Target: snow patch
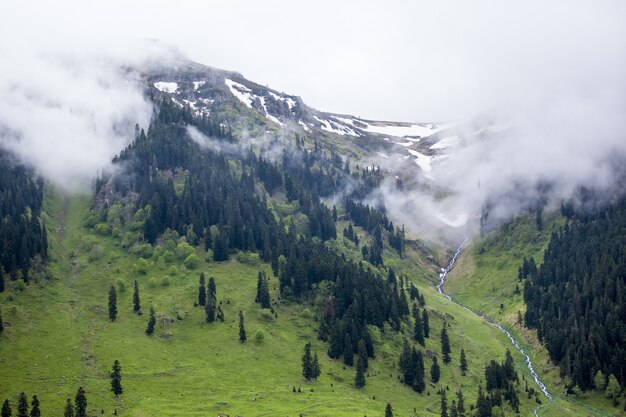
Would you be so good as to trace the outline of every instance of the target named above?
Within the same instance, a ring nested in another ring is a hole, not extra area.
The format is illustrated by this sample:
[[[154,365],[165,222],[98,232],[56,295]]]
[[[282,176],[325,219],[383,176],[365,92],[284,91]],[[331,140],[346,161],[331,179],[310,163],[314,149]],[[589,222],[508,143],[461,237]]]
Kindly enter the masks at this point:
[[[329,132],[337,134],[342,136],[345,135],[356,136],[360,136],[355,131],[343,125],[331,120],[321,119],[316,116],[312,116],[322,124],[321,129]]]
[[[178,84],[175,82],[165,82],[159,81],[161,82],[157,82],[153,83],[154,87],[158,89],[159,91],[167,93],[175,93],[178,88]]]
[[[307,125],[303,122],[301,121],[303,120],[299,120],[298,123],[300,125],[303,127],[304,131],[309,132],[310,130]]]
[[[225,83],[229,88],[232,94],[237,98],[249,108],[252,108],[252,104],[254,96],[251,92],[251,90],[247,87],[242,84],[236,82],[229,79],[225,79]]]
[[[429,147],[431,148],[429,149],[444,149],[457,144],[459,140],[459,137],[455,135],[456,136],[452,136],[446,137],[442,139],[438,142]]]
[[[195,81],[193,82],[194,90],[197,90],[207,82],[205,81]]]

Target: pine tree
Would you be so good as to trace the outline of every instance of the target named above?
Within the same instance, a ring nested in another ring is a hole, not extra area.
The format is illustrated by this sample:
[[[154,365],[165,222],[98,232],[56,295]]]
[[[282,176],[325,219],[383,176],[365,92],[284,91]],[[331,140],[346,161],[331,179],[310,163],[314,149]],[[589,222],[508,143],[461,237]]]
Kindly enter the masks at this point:
[[[18,404],[17,417],[28,417],[28,402],[25,392],[20,392],[18,400]]]
[[[111,321],[115,321],[117,316],[116,296],[116,292],[115,287],[111,284],[109,291],[108,302],[109,318]]]
[[[440,368],[438,364],[437,358],[435,355],[433,358],[433,362],[431,367],[430,372],[431,379],[433,383],[437,383],[439,381],[440,377]]]
[[[141,310],[140,302],[139,289],[137,280],[135,280],[134,283],[133,304],[133,309],[134,313],[139,314]]]
[[[121,366],[118,360],[115,360],[110,374],[111,380],[111,389],[117,397],[123,393],[123,389],[121,383]]]
[[[31,402],[31,406],[30,417],[41,417],[41,412],[39,407],[40,403],[36,395],[34,395]]]
[[[444,364],[447,364],[451,362],[451,358],[450,355],[451,351],[450,348],[450,344],[447,331],[447,325],[444,321],[444,324],[441,333],[441,346]]]
[[[352,366],[353,364],[353,347],[351,339],[349,333],[346,333],[344,340],[344,343],[343,348],[344,346],[343,355],[343,361],[345,365]]]
[[[429,318],[428,314],[426,309],[424,309],[422,313],[422,319],[423,333],[425,338],[429,338],[430,333]]]
[[[421,346],[425,346],[424,331],[424,330],[421,318],[420,319],[419,313],[415,314],[414,334],[414,338]]]
[[[387,405],[385,411],[385,417],[393,417],[393,411],[392,407],[390,403],[387,403]]]
[[[459,390],[456,395],[457,395],[457,403],[456,407],[458,415],[458,417],[463,417],[465,416],[465,412],[464,399],[462,392]]]
[[[155,312],[153,307],[151,307],[150,310],[150,314],[147,328],[145,332],[148,335],[152,335],[154,332],[155,327],[156,323]]]
[[[450,407],[450,417],[459,417],[457,408],[455,400],[453,400]]]
[[[205,278],[204,273],[201,273],[200,276],[199,280],[198,299],[198,305],[203,306],[207,305],[206,304],[207,296],[205,282]]]
[[[75,417],[87,417],[87,400],[85,391],[81,385],[78,390],[75,399]]]
[[[363,359],[360,355],[357,361],[355,380],[355,386],[358,388],[362,388],[364,387],[366,383],[365,378],[365,364]]]
[[[5,399],[0,413],[1,417],[10,417],[12,416],[12,412],[8,399]]]
[[[424,365],[424,361],[423,356],[421,351],[417,351],[413,348],[412,359],[414,371],[414,378],[413,382],[412,387],[416,392],[422,393],[426,387],[424,380],[424,371],[425,373]]]
[[[462,375],[465,376],[468,368],[468,366],[464,349],[461,349],[460,360],[460,370]]]
[[[309,380],[313,378],[313,368],[311,350],[311,343],[309,342],[304,345],[304,353],[302,357],[302,373],[305,379]]]
[[[363,338],[359,340],[357,352],[358,356],[363,359],[365,370],[367,370],[369,366],[368,355],[366,344]]]
[[[74,408],[71,402],[71,398],[67,398],[66,405],[64,411],[64,417],[74,417]]]
[[[240,309],[239,314],[239,340],[241,343],[245,343],[247,339],[246,333],[244,325],[244,316],[242,311]]]
[[[0,310],[0,333],[2,333],[4,329],[2,314],[1,309]],[[0,272],[1,274],[1,270]]]
[[[257,292],[255,300],[256,303],[260,304],[262,308],[271,308],[270,301],[269,286],[266,274],[263,272],[259,271],[258,275],[257,286]]]

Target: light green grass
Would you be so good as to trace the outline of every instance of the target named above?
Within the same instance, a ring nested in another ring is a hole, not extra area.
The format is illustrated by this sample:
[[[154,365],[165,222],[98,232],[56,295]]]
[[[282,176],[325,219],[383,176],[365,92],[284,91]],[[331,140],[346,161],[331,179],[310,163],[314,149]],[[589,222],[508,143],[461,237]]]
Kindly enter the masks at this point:
[[[390,261],[398,270],[409,273],[426,298],[427,307],[431,313],[431,338],[427,340],[426,350],[440,352],[439,334],[444,320],[450,325],[449,333],[452,345],[452,364],[442,367],[442,379],[421,396],[399,382],[397,365],[403,337],[390,331],[374,331],[377,355],[370,363],[366,387],[362,390],[354,389],[354,368],[344,369],[342,362],[329,359],[326,354],[327,344],[317,340],[317,322],[301,313],[306,307],[315,313],[314,305],[288,304],[277,307],[278,318],[270,323],[263,319],[254,300],[257,272],[264,269],[271,276],[269,265],[261,263],[255,255],[247,262],[202,263],[198,270],[188,271],[178,262],[179,274],[169,277],[169,286],[159,285],[170,268],[151,265],[144,276],[132,273],[132,265],[139,259],[121,249],[116,239],[94,235],[82,225],[89,213],[90,198],[77,196],[65,200],[58,192],[49,192],[46,196],[53,276],[52,281],[31,284],[22,294],[9,290],[0,295],[4,321],[12,323],[0,337],[0,401],[7,397],[15,404],[18,392],[39,395],[44,415],[61,415],[66,398],[73,398],[79,385],[86,387],[90,415],[110,415],[116,409],[121,416],[204,416],[208,415],[275,416],[382,416],[387,401],[391,402],[398,416],[427,415],[439,415],[439,398],[435,391],[448,386],[450,402],[459,387],[464,391],[467,407],[474,402],[478,384],[484,379],[483,370],[488,359],[502,360],[509,343],[505,336],[472,314],[449,302],[437,294],[426,278],[432,278],[433,271],[419,268],[423,263],[414,257],[404,262],[394,258]],[[226,321],[206,324],[203,309],[195,306],[199,272],[215,278]],[[322,371],[319,381],[307,383],[301,375],[301,358],[303,346],[309,340],[319,355]],[[118,321],[108,322],[107,290],[119,278],[126,281],[126,291],[118,294]],[[111,392],[108,373],[115,359],[121,362],[124,392],[118,401]],[[132,313],[132,285],[135,278],[139,283],[144,315],[138,316]],[[159,319],[155,334],[151,337],[144,335],[150,306],[154,306]],[[248,344],[239,344],[237,316],[239,309],[245,313]],[[469,366],[468,376],[460,376],[458,362],[461,346],[466,350]],[[103,247],[104,257],[89,262],[89,249],[94,243]],[[528,415],[536,404],[525,399],[522,385],[522,415]],[[256,345],[253,338],[258,329],[265,333],[264,343]],[[271,277],[270,284],[272,296],[276,298],[277,278]],[[518,370],[523,374],[521,357],[513,351]],[[151,288],[149,280],[156,277],[157,285]],[[427,376],[432,361],[426,359]],[[300,388],[302,393],[293,393],[293,387]]]

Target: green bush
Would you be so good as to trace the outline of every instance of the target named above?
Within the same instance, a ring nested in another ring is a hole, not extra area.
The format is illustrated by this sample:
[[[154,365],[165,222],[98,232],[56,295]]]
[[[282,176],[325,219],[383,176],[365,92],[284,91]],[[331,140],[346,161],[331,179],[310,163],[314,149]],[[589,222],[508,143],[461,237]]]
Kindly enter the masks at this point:
[[[111,232],[111,228],[108,224],[104,223],[100,223],[96,225],[95,228],[96,233],[100,234],[101,235],[109,235]]]
[[[263,331],[258,329],[254,336],[255,344],[259,345],[263,343],[265,336]]]
[[[121,293],[125,292],[126,288],[126,284],[124,280],[121,278],[117,278],[116,283],[115,283],[118,290]]]
[[[270,309],[265,308],[261,310],[260,315],[261,319],[267,322],[273,322],[275,317],[274,316]]]
[[[173,265],[172,265],[169,270],[169,275],[172,276],[178,275],[179,272],[177,267]]]
[[[157,286],[157,282],[156,278],[152,277],[148,280],[148,283],[149,287],[154,288]]]
[[[161,285],[164,287],[166,287],[170,285],[170,278],[168,276],[164,276],[161,281]]]
[[[194,269],[198,267],[200,263],[200,259],[194,252],[186,257],[183,263],[188,269]]]

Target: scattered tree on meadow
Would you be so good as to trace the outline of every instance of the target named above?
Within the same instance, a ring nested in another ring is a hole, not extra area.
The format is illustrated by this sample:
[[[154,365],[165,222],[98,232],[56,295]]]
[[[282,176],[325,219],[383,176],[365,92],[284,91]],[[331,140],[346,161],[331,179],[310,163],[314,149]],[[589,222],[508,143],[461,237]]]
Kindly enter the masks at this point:
[[[353,347],[351,339],[349,334],[347,333],[344,339],[343,361],[345,365],[352,366],[353,364]]]
[[[314,363],[314,359],[311,353],[311,343],[309,342],[305,344],[304,353],[302,357],[302,371],[303,375],[306,380],[316,379],[317,377],[315,368]]]
[[[458,416],[459,417],[465,417],[465,408],[464,397],[461,391],[459,390],[456,395],[457,395],[457,401],[456,408]]]
[[[139,314],[141,310],[140,301],[139,288],[137,280],[134,281],[133,303],[133,311],[134,313]]]
[[[81,385],[77,391],[75,399],[75,417],[87,417],[87,400],[85,390]]]
[[[25,393],[23,392],[22,391],[19,395],[18,400],[18,404],[17,417],[28,417],[28,401]]]
[[[448,417],[447,406],[446,391],[442,389],[441,394],[440,412],[440,416],[443,417]]]
[[[464,349],[461,349],[460,360],[460,370],[462,375],[465,376],[468,368],[468,366]]]
[[[387,405],[385,411],[385,417],[393,417],[393,411],[392,407],[390,403],[387,403]]]
[[[270,299],[269,286],[267,276],[265,272],[259,271],[258,275],[257,284],[257,291],[255,299],[255,302],[261,305],[262,308],[271,308]]]
[[[198,305],[203,306],[205,306],[207,297],[205,282],[205,278],[204,273],[201,273],[200,276],[199,280],[198,299]]]
[[[433,362],[431,367],[430,372],[431,379],[433,383],[437,383],[439,381],[440,377],[440,368],[438,364],[438,361],[436,356],[433,357]]]
[[[1,417],[11,417],[12,415],[12,410],[9,403],[8,399],[5,399],[0,413]]]
[[[441,333],[441,348],[443,357],[443,361],[445,365],[451,362],[451,358],[450,355],[451,351],[450,346],[450,342],[448,337],[447,328],[447,323],[444,322],[443,327]]]
[[[115,288],[112,284],[109,289],[108,300],[108,304],[109,318],[111,321],[115,321],[117,316],[116,296],[116,292]]]
[[[36,395],[34,395],[31,402],[31,406],[30,417],[41,417],[41,412],[39,407],[40,403]]]
[[[242,311],[240,309],[239,314],[239,340],[241,343],[245,343],[247,339],[246,333],[244,325],[244,316]]]
[[[423,333],[425,338],[429,338],[430,334],[429,317],[429,316],[426,309],[424,309],[422,313],[422,321]]]
[[[64,417],[74,417],[74,408],[73,406],[70,398],[67,398],[66,404],[64,410]]]
[[[312,366],[312,377],[313,379],[317,379],[320,375],[321,374],[321,370],[318,358],[317,352],[315,352],[313,357]]]
[[[358,388],[362,388],[364,387],[366,383],[365,376],[365,364],[363,359],[360,355],[357,360],[356,372],[355,379],[355,386]]]
[[[413,316],[415,317],[414,332],[414,338],[421,346],[425,346],[424,332],[424,328],[419,313],[417,313]]]
[[[369,366],[367,347],[364,339],[362,337],[359,341],[358,346],[357,353],[359,357],[363,359],[365,370],[367,370]]]
[[[213,298],[209,297],[206,304],[205,308],[206,322],[208,323],[212,323],[214,322],[216,318],[215,311],[215,302]]]
[[[111,389],[117,397],[123,393],[123,389],[121,383],[121,366],[118,360],[115,360],[110,374],[111,380]]]
[[[148,335],[152,335],[154,332],[155,327],[156,323],[155,312],[153,307],[151,307],[150,310],[150,314],[147,328],[145,332]]]
[[[207,286],[207,299],[211,298],[215,301],[217,300],[216,287],[215,281],[214,277],[210,277]]]

